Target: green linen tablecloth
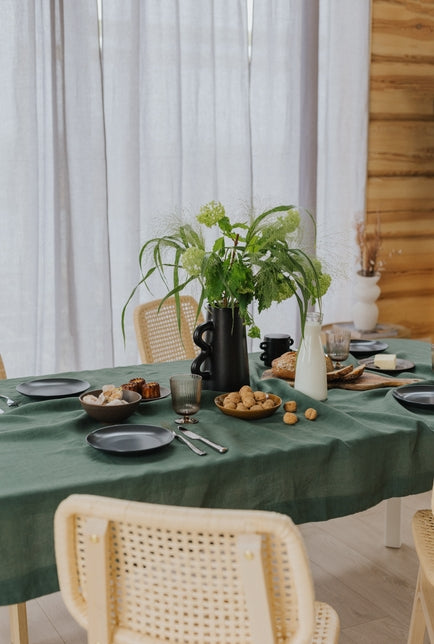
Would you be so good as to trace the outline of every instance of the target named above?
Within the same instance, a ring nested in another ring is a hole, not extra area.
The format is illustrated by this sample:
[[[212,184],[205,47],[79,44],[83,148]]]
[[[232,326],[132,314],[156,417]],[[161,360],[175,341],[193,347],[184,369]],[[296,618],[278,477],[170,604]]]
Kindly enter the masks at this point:
[[[17,393],[16,387],[23,379],[10,379],[0,383],[0,393],[9,395],[20,402],[20,407],[6,409],[0,417],[0,605],[17,603],[58,590],[53,544],[53,516],[58,503],[71,493],[90,493],[160,503],[193,506],[264,509],[287,513],[297,523],[319,521],[360,511],[386,498],[403,496],[428,490],[432,485],[434,470],[434,412],[410,412],[393,399],[391,388],[362,392],[330,389],[327,402],[314,402],[279,379],[261,380],[264,366],[255,354],[251,359],[251,384],[256,388],[280,395],[283,400],[295,399],[301,412],[299,422],[293,426],[284,425],[281,409],[270,418],[249,422],[225,416],[214,405],[215,392],[203,391],[197,431],[230,449],[224,456],[208,448],[206,457],[198,457],[177,441],[159,451],[140,456],[116,456],[99,452],[86,444],[86,434],[102,425],[83,412],[76,397],[36,401]],[[142,376],[168,387],[170,375],[189,371],[189,362],[153,364],[61,374],[86,380],[95,388],[111,383],[119,385],[133,377]],[[433,381],[430,345],[415,340],[387,340],[390,351],[417,364],[415,370],[402,375]],[[171,426],[175,416],[170,398],[145,404],[126,422]],[[315,422],[305,421],[302,412],[313,405],[320,414]]]

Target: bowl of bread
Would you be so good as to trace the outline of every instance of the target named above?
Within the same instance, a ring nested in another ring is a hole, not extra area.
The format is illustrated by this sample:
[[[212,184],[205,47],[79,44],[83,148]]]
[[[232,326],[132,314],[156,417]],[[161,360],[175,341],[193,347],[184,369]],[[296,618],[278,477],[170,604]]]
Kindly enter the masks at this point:
[[[90,417],[102,422],[115,423],[127,419],[137,408],[142,398],[140,394],[136,392],[111,385],[105,385],[100,389],[85,392],[78,398],[82,407]]]
[[[280,407],[282,401],[279,396],[261,391],[253,391],[249,385],[244,385],[240,390],[219,395],[214,400],[215,404],[224,414],[243,419],[251,420],[263,418],[270,416]]]
[[[339,382],[346,383],[357,381],[362,375],[365,369],[365,364],[360,364],[356,366],[351,364],[345,365],[340,368],[334,368],[333,362],[329,356],[325,354],[325,358],[328,384],[332,385]],[[278,358],[274,359],[271,364],[271,369],[268,373],[270,376],[284,379],[293,382],[295,378],[297,351],[290,351],[283,354]]]

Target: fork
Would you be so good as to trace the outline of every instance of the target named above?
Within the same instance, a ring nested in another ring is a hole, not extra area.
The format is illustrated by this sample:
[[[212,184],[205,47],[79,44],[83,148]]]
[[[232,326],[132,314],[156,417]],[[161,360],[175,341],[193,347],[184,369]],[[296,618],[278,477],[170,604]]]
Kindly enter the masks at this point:
[[[7,396],[5,395],[0,395],[0,398],[3,398],[6,402],[6,404],[10,407],[14,407],[19,406],[19,403],[13,400]]]

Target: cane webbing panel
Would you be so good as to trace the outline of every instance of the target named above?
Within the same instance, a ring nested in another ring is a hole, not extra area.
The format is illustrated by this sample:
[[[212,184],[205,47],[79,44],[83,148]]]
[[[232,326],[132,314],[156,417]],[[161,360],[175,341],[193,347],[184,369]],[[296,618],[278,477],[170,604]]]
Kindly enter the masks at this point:
[[[56,514],[56,552],[61,590],[66,604],[76,620],[87,629],[85,541],[86,517],[95,516],[108,519],[108,561],[110,581],[110,618],[114,631],[114,642],[229,644],[253,644],[249,614],[240,573],[237,538],[241,534],[260,534],[263,564],[275,642],[335,642],[339,628],[336,613],[326,605],[314,604],[312,583],[307,558],[298,530],[289,518],[278,514],[252,511],[214,510],[161,506],[79,495],[75,495],[62,502]],[[316,609],[318,615],[317,636],[312,640]],[[66,564],[66,559],[77,562]]]
[[[413,517],[412,527],[415,546],[419,561],[425,577],[434,588],[434,516],[431,509],[417,511]]]
[[[6,372],[2,358],[1,354],[0,356],[0,379],[6,379]]]
[[[161,300],[157,300],[137,306],[134,311],[134,324],[140,356],[143,363],[165,362],[181,359],[193,359],[200,350],[193,342],[193,332],[196,326],[204,321],[203,315],[198,312],[198,305],[192,296],[180,296],[180,328],[179,330],[175,297],[168,298],[160,307]]]

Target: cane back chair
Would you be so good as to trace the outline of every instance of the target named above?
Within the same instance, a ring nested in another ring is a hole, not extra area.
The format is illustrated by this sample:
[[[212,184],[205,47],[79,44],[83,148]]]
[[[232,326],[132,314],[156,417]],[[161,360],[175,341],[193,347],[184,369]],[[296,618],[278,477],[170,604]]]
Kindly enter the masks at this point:
[[[183,294],[180,298],[180,330],[178,324],[175,296],[167,299],[161,305],[161,299],[138,305],[134,310],[134,324],[137,342],[141,359],[143,363],[163,362],[184,359],[194,359],[199,350],[193,341],[193,332],[196,326],[204,321],[202,313],[198,311],[198,304],[193,297]]]
[[[292,644],[338,642],[339,620],[334,610],[326,604],[314,601],[314,591],[307,557],[299,531],[288,516],[260,511],[189,508],[134,502],[88,495],[71,495],[60,504],[55,515],[55,548],[61,594],[72,616],[88,631],[89,643],[155,644],[159,643],[208,644]]]
[[[434,644],[434,513],[434,488],[433,486],[431,509],[418,510],[413,516],[412,527],[414,542],[419,561],[419,567],[409,631],[408,644],[423,644],[426,630],[428,634],[430,643]]]

